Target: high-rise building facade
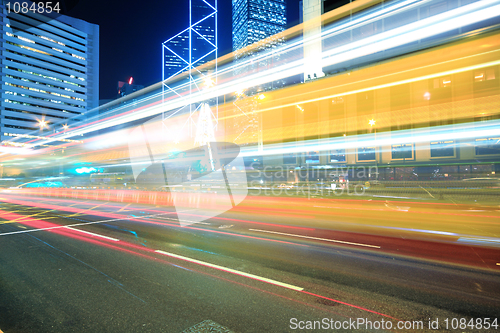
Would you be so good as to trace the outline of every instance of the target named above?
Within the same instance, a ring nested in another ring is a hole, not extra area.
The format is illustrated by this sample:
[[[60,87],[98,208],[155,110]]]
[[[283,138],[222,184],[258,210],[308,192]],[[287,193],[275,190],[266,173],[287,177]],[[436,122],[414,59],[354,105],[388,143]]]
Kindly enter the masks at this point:
[[[189,69],[203,64],[216,58],[217,54],[216,25],[216,0],[194,0],[190,2],[190,15],[189,19],[190,27],[163,43],[164,59],[164,67],[163,80],[167,79]]]
[[[0,5],[2,22],[0,42],[1,46],[0,73],[1,88],[0,113],[1,137],[2,141],[25,135],[44,135],[66,129],[84,120],[85,112],[99,105],[99,26],[77,19],[61,15],[55,19],[29,11],[25,14],[9,12],[5,5]]]
[[[232,0],[232,41],[233,51],[235,51],[283,31],[286,29],[286,5],[285,0]]]
[[[286,28],[286,0],[232,0],[232,46],[236,61],[238,62],[259,52],[275,48],[283,42],[281,37],[266,41],[266,43],[250,50],[240,51],[246,47],[262,40],[283,32]],[[261,121],[260,116],[252,111],[256,110],[258,98],[266,98],[261,92],[282,87],[285,83],[280,80],[260,85],[239,93],[236,101],[235,118],[231,127],[239,133],[250,132],[254,134],[250,141],[258,141],[261,146],[262,141],[258,134]],[[279,61],[280,55],[275,54],[270,57],[254,62],[247,63],[233,70],[235,76],[243,76],[247,73],[263,70],[273,63]],[[244,114],[244,119],[238,116]],[[242,143],[236,140],[237,143]]]

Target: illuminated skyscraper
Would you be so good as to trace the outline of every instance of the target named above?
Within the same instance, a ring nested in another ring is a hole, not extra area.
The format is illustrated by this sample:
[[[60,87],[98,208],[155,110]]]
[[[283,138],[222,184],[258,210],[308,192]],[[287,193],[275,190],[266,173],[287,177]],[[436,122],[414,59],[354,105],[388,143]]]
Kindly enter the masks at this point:
[[[163,43],[164,61],[164,69],[163,78],[164,80],[207,62],[215,59],[217,55],[216,22],[217,13],[215,0],[193,0],[190,4],[189,28],[186,29]]]
[[[174,94],[180,96],[186,92],[186,86],[189,94],[217,84],[217,59],[218,55],[217,38],[217,0],[189,0],[189,27],[162,43],[163,62],[162,67],[162,89],[163,97],[169,94]],[[199,111],[207,111],[203,103],[192,104],[188,99],[174,114],[182,110],[190,112],[187,130],[191,134],[197,130],[195,116]],[[205,101],[213,106],[207,109],[211,111],[214,127],[218,122],[218,111],[217,100]],[[170,79],[181,73],[185,73],[184,78],[176,80],[172,86]],[[200,66],[215,59],[209,67],[200,68]],[[168,113],[162,116],[169,118]]]
[[[285,0],[232,0],[232,38],[233,52],[266,38],[276,34],[285,30],[286,26],[286,5]]]
[[[77,19],[62,15],[54,19],[29,11],[25,13],[8,13],[4,5],[0,5],[3,15],[1,19],[0,62],[2,68],[0,78],[2,86],[0,105],[1,109],[1,141],[28,134],[39,134],[65,130],[64,125],[71,127],[84,120],[86,111],[98,106],[99,76],[99,26]]]

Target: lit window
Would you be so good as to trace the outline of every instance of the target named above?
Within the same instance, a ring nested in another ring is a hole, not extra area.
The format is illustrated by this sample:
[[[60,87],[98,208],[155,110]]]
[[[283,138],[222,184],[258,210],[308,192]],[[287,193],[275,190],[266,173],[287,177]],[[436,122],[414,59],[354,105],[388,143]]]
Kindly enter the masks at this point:
[[[413,144],[396,144],[391,146],[391,151],[392,159],[412,159],[413,157]]]
[[[476,139],[475,147],[475,151],[476,155],[496,155],[500,154],[500,137],[495,137],[493,138],[489,137],[491,138],[486,138]]]
[[[24,41],[31,43],[35,43],[34,41],[24,37],[20,36],[18,36],[18,38]]]
[[[306,163],[319,163],[319,152],[317,151],[310,151],[308,152],[307,152],[305,157]]]
[[[493,80],[496,78],[494,69],[493,68],[489,68],[487,69],[483,69],[475,71],[474,76],[474,80],[475,82],[479,82],[489,80]]]
[[[358,148],[358,160],[361,161],[371,161],[376,159],[376,148],[374,147],[361,147],[363,148]]]
[[[451,86],[451,82],[452,82],[450,77],[445,77],[443,78],[438,78],[434,79],[433,83],[434,83],[433,85],[435,89],[440,88],[448,87]]]
[[[455,142],[452,140],[448,140],[446,141],[441,141],[431,142],[430,145],[431,158],[450,157],[455,157]]]
[[[343,149],[335,149],[330,152],[330,162],[345,162],[346,160],[345,153],[345,149],[341,148]]]
[[[72,56],[78,58],[78,59],[87,60],[83,57],[79,56],[75,54],[72,54]]]

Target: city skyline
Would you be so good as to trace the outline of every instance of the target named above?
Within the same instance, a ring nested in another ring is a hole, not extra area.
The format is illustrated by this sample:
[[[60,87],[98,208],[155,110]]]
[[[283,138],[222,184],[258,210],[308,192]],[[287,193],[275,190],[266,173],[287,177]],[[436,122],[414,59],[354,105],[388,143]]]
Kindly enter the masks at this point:
[[[90,0],[83,2],[79,2],[67,15],[100,25],[100,56],[101,66],[100,99],[107,99],[116,97],[116,82],[128,80],[132,76],[137,84],[147,86],[161,81],[162,76],[161,69],[162,58],[161,43],[188,27],[188,7],[185,2],[173,2],[157,3],[153,6],[136,6],[136,2],[130,0],[120,1],[114,0],[103,2],[96,0]],[[219,0],[218,8],[219,42],[219,56],[232,52],[231,26],[232,8],[230,0]],[[287,0],[287,26],[293,26],[299,22],[299,0]],[[175,13],[176,20],[165,19],[170,13]]]
[[[500,0],[371,0],[338,2],[318,0],[303,0],[303,25],[287,20],[291,28],[252,44],[250,33],[258,32],[258,39],[266,37],[266,20],[283,21],[284,0],[233,0],[235,4],[254,6],[235,13],[263,22],[242,22],[240,49],[230,54],[233,12],[228,0],[218,1],[220,51],[217,60],[192,68],[204,55],[192,40],[214,38],[208,25],[186,24],[188,4],[209,0],[187,0],[139,6],[128,0],[107,2],[64,0],[82,11],[58,13],[65,16],[46,18],[20,0],[10,16],[7,2],[0,6],[4,15],[0,38],[2,143],[0,154],[0,332],[205,332],[380,331],[387,332],[487,331],[499,328],[500,292],[499,208],[500,174]],[[164,67],[166,40],[189,28],[189,44],[174,43],[171,48],[189,57],[181,74],[159,83]],[[89,111],[96,97],[98,66],[102,91],[124,95]],[[84,119],[64,127],[68,112]],[[280,15],[263,10],[269,4],[278,4]],[[85,25],[101,30],[100,44]],[[33,127],[23,134],[21,120]]]

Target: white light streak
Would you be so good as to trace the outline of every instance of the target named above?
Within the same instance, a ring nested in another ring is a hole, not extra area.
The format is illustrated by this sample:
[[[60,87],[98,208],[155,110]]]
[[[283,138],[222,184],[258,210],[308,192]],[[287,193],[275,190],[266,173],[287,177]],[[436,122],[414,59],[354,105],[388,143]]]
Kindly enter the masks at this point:
[[[373,245],[367,244],[350,242],[331,239],[321,238],[308,236],[293,234],[279,232],[271,231],[256,229],[250,229],[248,230],[259,232],[269,233],[288,236],[302,238],[317,240],[325,241],[344,244],[351,245],[366,247],[375,248],[380,248],[380,246]]]
[[[492,18],[500,15],[500,0],[484,0],[460,7],[455,9],[354,42],[330,50],[324,51],[322,55],[324,67],[376,53],[380,51],[394,48],[431,36],[456,29],[460,27]],[[234,79],[219,84],[215,87],[173,99],[162,104],[160,103],[112,119],[101,121],[83,128],[70,131],[57,135],[52,139],[36,143],[37,145],[50,143],[61,138],[67,138],[141,119],[158,114],[171,111],[166,118],[173,116],[177,111],[188,103],[198,103],[267,83],[287,78],[302,73],[304,59],[287,62],[283,61],[281,65],[264,71],[246,75],[242,78]],[[347,29],[374,19],[379,19],[384,15],[389,16],[409,8],[403,6],[418,5],[416,1],[406,1],[371,13],[322,33],[312,38],[328,38]],[[261,57],[269,57],[279,53],[289,52],[294,48],[301,48],[304,41],[292,43],[272,52],[264,53]],[[252,59],[241,64],[232,64],[223,70],[219,70],[218,77],[227,75],[237,68],[243,68],[256,59]],[[161,92],[147,97],[138,102],[155,101],[161,97]],[[487,66],[498,65],[500,61],[469,67],[479,68]],[[352,91],[351,93],[376,89],[380,87],[372,87],[358,91]],[[443,73],[426,76],[430,78],[437,77]],[[125,111],[134,108],[129,106],[119,110]],[[177,91],[181,91],[188,86],[179,86]],[[387,86],[405,83],[401,81]],[[215,79],[219,82],[223,80]],[[327,96],[331,98],[337,96]]]
[[[190,258],[160,250],[156,250],[155,252],[171,257],[190,262],[200,265],[231,273],[271,284],[290,289],[298,291],[302,291],[304,288],[299,287],[285,283],[263,277],[224,267],[206,262]]]

